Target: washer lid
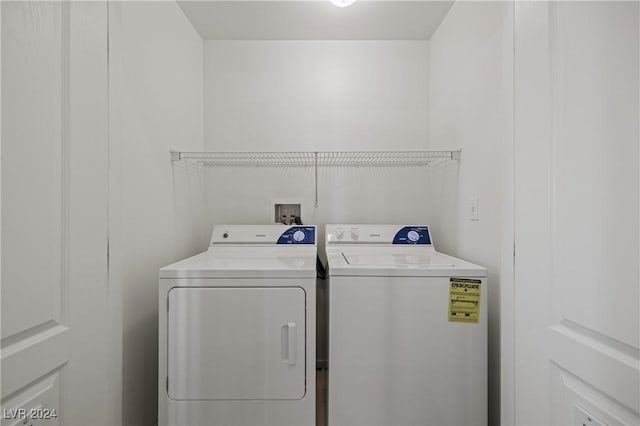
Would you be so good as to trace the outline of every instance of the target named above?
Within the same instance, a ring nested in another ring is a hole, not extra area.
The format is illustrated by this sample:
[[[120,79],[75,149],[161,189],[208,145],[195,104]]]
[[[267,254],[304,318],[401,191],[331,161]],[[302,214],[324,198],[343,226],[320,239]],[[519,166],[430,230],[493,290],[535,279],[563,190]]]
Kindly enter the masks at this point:
[[[160,278],[316,278],[316,250],[315,245],[306,247],[294,246],[264,247],[210,247],[208,251],[162,268],[159,273]]]
[[[380,247],[366,247],[352,247],[332,248],[327,250],[327,254],[329,266],[329,275],[334,276],[464,276],[485,277],[487,272],[485,268],[435,251],[431,248],[408,247],[404,248]]]

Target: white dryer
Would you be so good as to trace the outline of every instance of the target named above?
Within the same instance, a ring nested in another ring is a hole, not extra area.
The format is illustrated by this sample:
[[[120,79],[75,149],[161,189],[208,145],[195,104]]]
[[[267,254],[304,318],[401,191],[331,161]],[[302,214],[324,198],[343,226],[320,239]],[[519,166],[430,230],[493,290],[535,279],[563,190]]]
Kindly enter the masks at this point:
[[[326,225],[326,245],[329,279],[328,426],[367,425],[457,425],[482,425],[487,423],[487,289],[485,268],[436,252],[427,226],[369,225]]]
[[[315,386],[316,226],[214,226],[210,248],[206,252],[160,269],[159,292],[159,425],[273,425],[315,425]]]

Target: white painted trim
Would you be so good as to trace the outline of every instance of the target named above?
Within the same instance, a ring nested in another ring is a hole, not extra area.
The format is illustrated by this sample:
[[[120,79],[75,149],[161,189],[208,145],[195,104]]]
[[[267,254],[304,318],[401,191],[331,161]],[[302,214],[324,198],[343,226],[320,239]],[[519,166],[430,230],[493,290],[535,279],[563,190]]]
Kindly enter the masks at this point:
[[[1,359],[5,369],[2,378],[2,395],[7,397],[25,385],[49,373],[66,364],[69,358],[70,344],[70,329],[62,325],[57,325],[3,350]],[[46,353],[46,357],[41,356]]]
[[[121,176],[114,171],[119,156],[118,147],[122,145],[122,120],[120,112],[116,104],[121,95],[117,84],[122,75],[122,69],[118,66],[123,63],[122,56],[120,35],[122,31],[122,2],[107,0],[106,4],[107,12],[107,64],[108,106],[107,179],[107,198],[106,202],[107,216],[107,260],[108,314],[110,318],[109,337],[113,353],[118,355],[110,359],[109,370],[115,373],[109,380],[110,393],[108,403],[114,418],[124,424],[122,399],[124,378],[123,369],[123,314],[122,291],[122,272],[117,259],[117,251],[114,245],[116,230],[122,228],[122,223],[116,214],[121,208],[121,191],[117,190],[122,187]]]
[[[636,386],[640,368],[637,364],[637,358],[609,345],[592,336],[588,336],[576,330],[567,321],[550,326],[551,336],[549,343],[551,358],[555,364],[579,378],[583,382],[599,384],[597,390],[614,398],[622,404],[635,412],[640,412],[640,389]],[[610,366],[606,369],[597,369],[592,366]],[[611,358],[618,362],[612,364]],[[615,410],[611,413],[615,413],[620,410]]]
[[[2,172],[2,112],[1,95],[0,97],[0,225],[2,222],[2,178],[1,180]],[[2,25],[3,15],[2,13],[3,5],[4,4],[0,3],[0,47],[2,46]],[[2,52],[1,47],[0,50],[0,93],[2,93]],[[0,259],[2,258],[2,226],[0,226]],[[2,262],[0,261],[0,288],[2,288],[2,272]],[[0,377],[2,377],[2,368],[0,362]],[[0,318],[0,330],[2,322]],[[0,307],[1,305],[1,295],[0,297]]]
[[[71,34],[71,7],[69,2],[60,2],[61,28],[61,59],[60,63],[61,67],[60,97],[61,105],[60,123],[61,135],[60,159],[61,163],[61,185],[60,189],[61,203],[61,213],[60,234],[61,238],[60,255],[60,322],[67,323],[68,319],[69,280],[70,258],[69,236],[70,216],[70,143],[71,132],[70,101]],[[61,384],[64,380],[64,373],[61,377]]]
[[[502,222],[500,282],[500,328],[501,332],[500,355],[500,423],[504,425],[515,425],[515,350],[514,271],[515,252],[514,207],[515,198],[514,187],[514,156],[515,142],[514,138],[515,84],[514,60],[515,52],[515,2],[510,2],[510,8],[509,12],[511,19],[507,20],[511,25],[510,33],[513,37],[506,37],[504,47],[504,57],[509,59],[504,64],[504,75],[512,77],[505,83],[511,87],[505,87],[504,93],[509,95],[509,99],[504,100],[510,107],[511,116],[504,119],[504,132],[502,152]]]
[[[70,237],[69,233],[70,225],[70,137],[71,130],[70,103],[71,32],[70,3],[61,1],[60,6],[60,135],[60,271],[60,300],[58,321],[68,324],[69,299],[70,253]],[[66,378],[69,369],[62,368],[59,375],[59,389],[60,395],[64,395]],[[60,403],[58,409],[58,414],[63,422],[66,417],[66,402],[64,398],[60,398]],[[65,366],[71,355],[70,349],[65,355]],[[72,345],[71,339],[67,338],[68,342],[63,343],[64,348]]]
[[[578,402],[572,406],[581,409],[597,416],[601,419],[607,419],[607,424],[626,425],[633,425],[638,424],[636,413],[616,400],[594,388],[570,372],[553,363],[552,369],[557,371],[565,391],[572,393]]]

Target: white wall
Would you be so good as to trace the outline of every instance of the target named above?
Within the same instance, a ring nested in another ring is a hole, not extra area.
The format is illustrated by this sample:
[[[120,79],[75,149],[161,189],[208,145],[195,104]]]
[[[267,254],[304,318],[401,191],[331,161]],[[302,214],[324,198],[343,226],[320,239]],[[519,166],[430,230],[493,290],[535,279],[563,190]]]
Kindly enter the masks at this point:
[[[208,148],[219,150],[317,150],[374,149],[406,149],[424,146],[427,136],[427,43],[417,41],[206,41],[205,46],[205,138]]]
[[[427,148],[428,94],[428,43],[419,41],[205,41],[205,147],[211,151],[278,151],[423,150]],[[209,226],[218,223],[270,223],[270,203],[273,198],[303,199],[303,222],[319,225],[319,235],[324,235],[324,223],[425,223],[427,219],[427,171],[423,169],[368,168],[320,169],[318,175],[318,208],[314,207],[314,174],[312,169],[290,168],[220,168],[207,170],[207,219]],[[326,350],[321,339],[318,345],[318,359],[326,359]],[[325,298],[323,282],[317,291],[320,304]],[[318,310],[320,324],[324,323],[322,306]],[[319,252],[323,253],[324,242],[320,239]]]
[[[499,423],[500,383],[500,308],[499,299],[502,235],[509,218],[502,218],[502,203],[508,187],[503,184],[504,179],[509,180],[508,164],[503,163],[503,153],[511,150],[512,94],[512,6],[507,2],[456,2],[430,41],[429,75],[430,149],[445,149],[462,148],[461,163],[431,170],[429,217],[434,239],[439,250],[486,266],[489,271],[488,311],[489,319],[489,415],[491,425]],[[469,221],[469,205],[472,197],[479,197],[479,221]]]
[[[427,103],[428,47],[426,42],[412,41],[205,41],[205,142],[207,150],[220,151],[411,150],[426,149],[428,112]],[[371,169],[326,169],[319,172],[319,207],[314,209],[313,170],[218,169],[208,171],[208,223],[267,223],[270,199],[279,197],[304,199],[306,211],[302,218],[306,223],[353,222],[424,222],[426,213],[425,170]]]
[[[122,395],[123,425],[153,425],[157,416],[157,344],[158,268],[172,262],[196,253],[206,245],[209,230],[204,227],[204,185],[201,171],[181,164],[171,164],[169,149],[203,151],[203,42],[174,2],[114,2],[110,4],[110,69],[111,117],[109,234],[110,260],[110,284],[120,291],[122,311],[121,325],[123,334],[122,345]]]

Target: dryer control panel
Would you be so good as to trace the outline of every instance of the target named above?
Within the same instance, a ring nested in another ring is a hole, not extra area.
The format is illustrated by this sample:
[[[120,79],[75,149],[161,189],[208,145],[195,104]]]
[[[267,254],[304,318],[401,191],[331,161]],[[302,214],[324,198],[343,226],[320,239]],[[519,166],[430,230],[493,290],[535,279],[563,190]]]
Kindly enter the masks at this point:
[[[313,225],[296,226],[274,225],[215,225],[213,231],[210,246],[221,245],[310,245],[316,246],[316,227]]]
[[[362,244],[411,245],[432,246],[432,242],[428,226],[424,225],[346,225],[326,225],[326,245],[343,244]]]

